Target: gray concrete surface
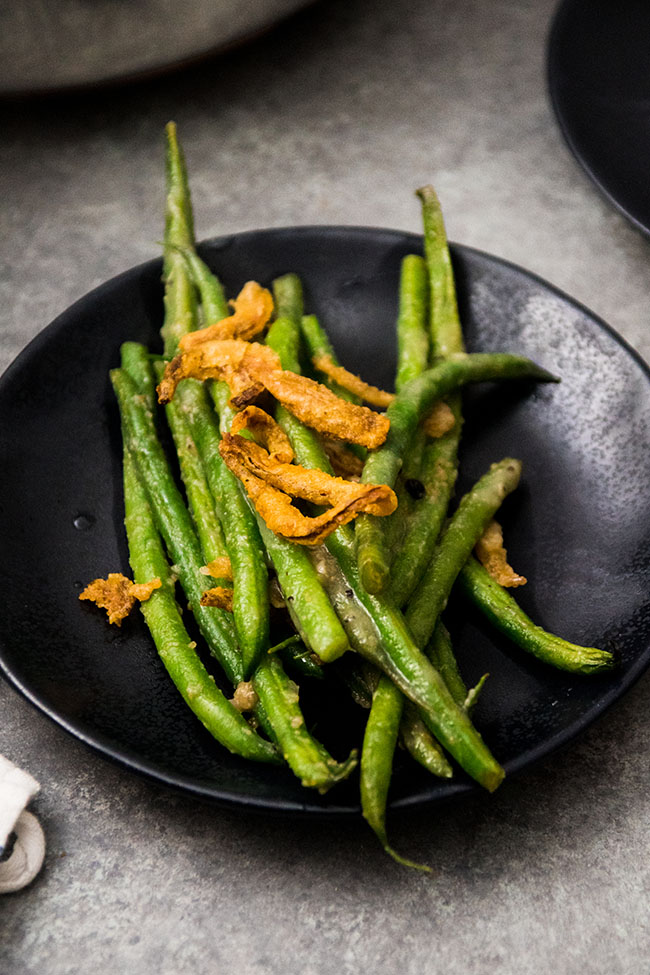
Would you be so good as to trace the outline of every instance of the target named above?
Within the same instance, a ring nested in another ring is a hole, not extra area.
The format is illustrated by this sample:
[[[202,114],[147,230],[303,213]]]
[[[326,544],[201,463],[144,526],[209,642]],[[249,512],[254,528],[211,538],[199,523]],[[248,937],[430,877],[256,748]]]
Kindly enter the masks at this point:
[[[545,40],[554,4],[548,0],[409,0],[334,0],[312,7],[240,51],[137,87],[0,106],[1,369],[59,312],[105,278],[156,254],[161,231],[163,123],[177,120],[191,169],[199,237],[262,226],[302,223],[355,223],[418,230],[420,220],[411,190],[427,180],[437,184],[452,239],[504,256],[538,273],[592,308],[650,359],[648,241],[631,228],[592,188],[561,140],[545,91]],[[485,798],[397,817],[391,825],[397,847],[438,864],[433,878],[402,870],[384,856],[363,824],[297,823],[227,812],[170,793],[105,762],[36,712],[4,683],[0,683],[0,751],[41,779],[42,793],[34,805],[49,838],[45,869],[29,889],[0,900],[0,971],[9,975],[242,973],[246,975],[423,972],[438,975],[636,975],[650,969],[648,783],[650,683],[647,677],[573,745]]]

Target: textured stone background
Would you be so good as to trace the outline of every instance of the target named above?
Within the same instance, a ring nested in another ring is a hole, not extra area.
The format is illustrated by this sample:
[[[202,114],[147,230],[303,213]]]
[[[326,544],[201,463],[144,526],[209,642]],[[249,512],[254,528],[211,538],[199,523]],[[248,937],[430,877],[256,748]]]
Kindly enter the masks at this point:
[[[435,182],[444,205],[450,238],[506,257],[548,279],[594,310],[650,359],[648,242],[611,209],[583,175],[561,140],[545,90],[545,42],[554,4],[546,0],[397,0],[334,0],[311,7],[240,51],[135,87],[0,105],[0,244],[3,254],[0,288],[0,368],[4,368],[38,330],[92,286],[158,253],[162,207],[162,129],[168,118],[177,120],[191,170],[199,237],[256,227],[302,223],[353,223],[419,230],[419,214],[410,190],[426,181]],[[41,779],[42,794],[34,805],[49,838],[45,869],[29,889],[0,901],[0,971],[13,974],[242,972],[248,975],[328,975],[340,972],[538,975],[636,975],[648,965],[648,777],[650,685],[647,677],[571,747],[502,787],[495,796],[400,816],[392,824],[395,846],[439,865],[433,879],[400,869],[384,856],[363,824],[298,823],[226,812],[170,793],[103,761],[36,712],[4,683],[0,683],[0,751]]]

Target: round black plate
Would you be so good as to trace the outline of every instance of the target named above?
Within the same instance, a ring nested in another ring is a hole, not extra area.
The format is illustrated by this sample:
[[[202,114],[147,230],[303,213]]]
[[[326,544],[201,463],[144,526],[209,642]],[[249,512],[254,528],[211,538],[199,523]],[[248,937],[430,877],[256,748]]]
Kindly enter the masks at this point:
[[[643,0],[564,0],[555,17],[549,40],[548,61],[549,83],[552,102],[564,136],[576,158],[599,188],[621,212],[641,230],[650,234],[650,183],[647,176],[647,162],[650,152],[650,6]]]
[[[524,482],[502,511],[512,563],[531,580],[517,597],[539,623],[579,643],[615,646],[622,662],[615,674],[591,680],[554,672],[499,638],[464,606],[451,605],[448,615],[465,678],[472,684],[486,670],[491,674],[474,716],[492,750],[511,774],[566,742],[628,688],[650,661],[650,451],[650,387],[647,367],[602,322],[539,279],[485,254],[453,247],[461,309],[470,350],[524,352],[562,377],[560,386],[482,386],[467,394],[460,489],[467,487],[495,460],[510,454],[524,460]],[[156,344],[162,309],[161,266],[156,260],[126,272],[80,300],[39,335],[8,370],[0,382],[1,461],[0,664],[9,680],[46,714],[107,757],[169,785],[226,803],[273,811],[341,814],[358,812],[357,782],[349,781],[322,797],[304,790],[288,771],[238,761],[216,745],[185,707],[165,673],[137,613],[118,629],[107,625],[104,614],[76,599],[81,587],[94,577],[128,566],[123,534],[118,420],[107,376],[124,339]],[[394,326],[399,266],[404,254],[421,248],[420,237],[387,230],[318,227],[254,232],[204,243],[202,253],[233,294],[251,276],[265,283],[291,268],[303,277],[308,305],[326,325],[344,363],[379,385],[390,386],[394,367]],[[392,804],[402,806],[464,794],[475,787],[462,775],[441,783],[401,758],[393,781]],[[359,743],[361,724],[352,706],[329,701],[318,727],[335,749]]]

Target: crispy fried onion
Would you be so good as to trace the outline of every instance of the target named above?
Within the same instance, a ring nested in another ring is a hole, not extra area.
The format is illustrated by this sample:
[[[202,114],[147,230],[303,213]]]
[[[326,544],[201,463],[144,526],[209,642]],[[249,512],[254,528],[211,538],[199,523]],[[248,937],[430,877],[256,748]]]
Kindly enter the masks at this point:
[[[200,605],[206,607],[213,607],[232,612],[233,602],[233,589],[229,587],[216,586],[203,592],[200,599]]]
[[[380,446],[386,438],[390,424],[388,418],[367,408],[341,399],[323,385],[290,371],[276,370],[264,377],[256,376],[271,394],[302,422],[322,433],[343,441],[358,443],[370,449]]]
[[[502,586],[508,588],[524,585],[527,581],[525,577],[516,573],[507,562],[507,552],[503,544],[503,534],[501,526],[496,520],[491,520],[475,548],[475,553],[478,559],[492,578]]]
[[[393,394],[367,383],[357,375],[349,371],[342,366],[336,364],[328,353],[316,356],[312,360],[315,368],[326,375],[340,387],[357,396],[371,405],[382,409],[388,407],[394,398]]]
[[[173,398],[177,384],[183,379],[192,377],[200,380],[215,379],[225,381],[229,386],[233,396],[256,384],[255,376],[275,369],[281,370],[280,360],[277,354],[269,347],[257,343],[234,340],[215,340],[202,342],[194,348],[179,354],[167,364],[163,377],[158,387],[158,396],[160,404],[166,404]],[[256,382],[260,393],[264,388],[262,383]]]
[[[233,308],[232,315],[198,330],[188,333],[181,338],[179,344],[180,351],[187,351],[206,341],[230,339],[250,340],[264,329],[270,320],[274,307],[271,293],[254,281],[249,281],[244,286],[235,300],[230,303]]]
[[[137,600],[141,602],[148,600],[153,591],[161,587],[161,578],[155,578],[145,583],[137,584],[133,582],[121,573],[109,573],[107,579],[97,578],[87,586],[79,596],[79,600],[88,600],[95,603],[99,607],[106,610],[109,623],[121,626],[121,622],[130,612]]]
[[[234,416],[230,432],[235,435],[243,429],[248,429],[253,435],[256,442],[267,449],[272,460],[288,464],[294,460],[294,452],[288,436],[272,416],[254,405],[250,405]]]
[[[208,562],[207,565],[201,567],[199,571],[204,575],[219,579],[233,580],[231,561],[229,557],[223,556]]]
[[[167,366],[158,390],[159,401],[164,404],[172,400],[177,383],[185,378],[224,380],[230,386],[233,405],[239,407],[248,403],[264,388],[301,421],[319,431],[340,440],[359,443],[371,449],[381,445],[385,440],[390,424],[386,417],[368,408],[342,400],[324,386],[300,375],[282,369],[278,355],[268,347],[253,342],[249,343],[237,340],[203,342],[196,347],[175,357]]]
[[[339,441],[323,437],[322,443],[335,475],[348,479],[358,479],[361,475],[363,468],[363,462],[358,456],[348,449]]]
[[[329,355],[325,354],[314,357],[312,361],[315,367],[326,375],[340,387],[357,396],[365,402],[377,408],[387,408],[395,399],[396,395],[369,384],[343,367],[336,364]],[[450,407],[444,401],[439,401],[434,405],[429,414],[423,421],[422,426],[426,434],[433,439],[441,437],[455,425],[455,417]]]
[[[391,514],[397,503],[394,492],[386,485],[359,484],[329,475],[317,469],[307,469],[295,464],[284,464],[273,460],[264,448],[237,435],[225,434],[220,445],[221,455],[229,468],[243,483],[258,512],[272,531],[296,543],[307,545],[318,545],[334,530],[363,512],[381,516]],[[324,513],[311,517],[303,514],[292,504],[292,496],[320,505],[331,505]]]

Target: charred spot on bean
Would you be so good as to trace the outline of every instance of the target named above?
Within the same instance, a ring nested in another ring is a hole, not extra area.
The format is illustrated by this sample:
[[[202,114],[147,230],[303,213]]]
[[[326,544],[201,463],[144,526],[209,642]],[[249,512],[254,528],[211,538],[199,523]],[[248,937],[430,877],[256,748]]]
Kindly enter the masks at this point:
[[[415,500],[421,499],[425,493],[425,488],[421,481],[412,478],[405,481],[405,487],[409,495]]]

